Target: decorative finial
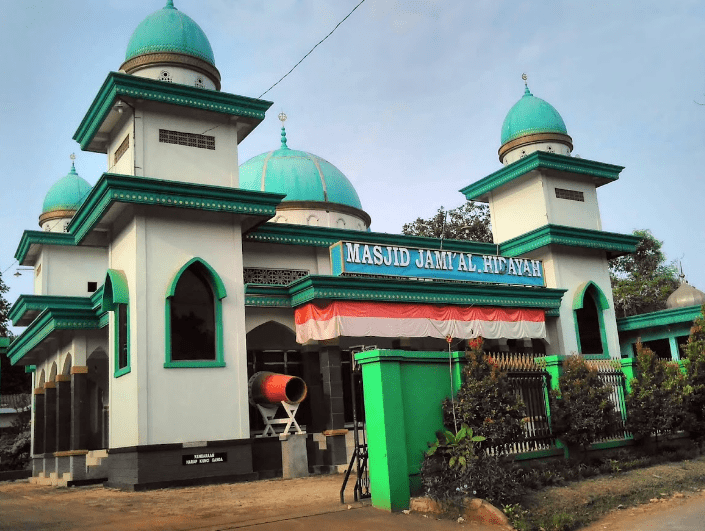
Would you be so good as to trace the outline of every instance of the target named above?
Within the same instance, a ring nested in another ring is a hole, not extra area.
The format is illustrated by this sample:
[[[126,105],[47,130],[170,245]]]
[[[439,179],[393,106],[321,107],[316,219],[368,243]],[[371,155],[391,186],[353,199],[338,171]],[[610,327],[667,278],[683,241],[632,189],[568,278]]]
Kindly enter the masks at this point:
[[[278,115],[278,117],[282,124],[281,131],[281,148],[289,149],[287,145],[286,131],[285,130],[284,123],[287,119],[286,113],[282,112]]]
[[[167,0],[166,6],[164,7],[169,8],[175,9],[175,7],[173,1],[174,0]]]
[[[70,158],[72,162],[72,170],[75,170],[75,160],[76,158],[75,153],[72,153],[70,156]]]
[[[528,77],[526,73],[523,73],[522,76],[521,76],[524,81],[525,85],[525,95],[532,95],[529,89],[528,88],[528,82],[527,84]]]

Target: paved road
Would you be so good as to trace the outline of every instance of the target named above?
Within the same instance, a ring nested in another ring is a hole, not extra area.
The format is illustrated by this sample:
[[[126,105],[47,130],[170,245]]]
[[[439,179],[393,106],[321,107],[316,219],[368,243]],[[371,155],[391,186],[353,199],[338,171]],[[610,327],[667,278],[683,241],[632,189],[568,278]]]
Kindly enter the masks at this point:
[[[584,531],[645,531],[705,531],[705,496],[699,495],[677,501],[673,500],[667,504],[658,503],[634,509],[614,513],[588,527]]]

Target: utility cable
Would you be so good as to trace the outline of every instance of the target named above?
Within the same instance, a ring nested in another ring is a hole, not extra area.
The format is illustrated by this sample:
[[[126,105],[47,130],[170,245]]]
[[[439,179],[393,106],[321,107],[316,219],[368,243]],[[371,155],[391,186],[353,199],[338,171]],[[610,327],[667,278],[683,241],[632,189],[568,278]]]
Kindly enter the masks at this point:
[[[268,92],[277,85],[284,79],[300,64],[321,44],[335,31],[365,0],[361,0],[333,29],[333,30],[320,41],[297,63],[281,78],[268,89],[259,96],[260,99]]]

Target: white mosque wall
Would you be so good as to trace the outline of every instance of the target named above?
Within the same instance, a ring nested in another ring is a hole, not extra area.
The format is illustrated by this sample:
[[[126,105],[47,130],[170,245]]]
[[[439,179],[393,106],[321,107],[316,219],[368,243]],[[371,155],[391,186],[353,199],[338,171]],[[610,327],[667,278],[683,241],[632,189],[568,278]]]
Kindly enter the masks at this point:
[[[500,243],[546,225],[547,221],[546,203],[543,176],[534,171],[512,182],[510,186],[506,186],[493,190],[489,194],[489,202],[493,237],[494,243]]]
[[[169,64],[163,65],[151,65],[131,72],[132,75],[161,81],[199,87],[211,90],[216,90],[215,84],[209,77],[204,74],[194,70]]]
[[[294,311],[290,308],[247,307],[245,312],[246,314],[246,332],[248,333],[260,326],[268,322],[274,322],[284,326],[295,333],[295,328]],[[253,348],[251,345],[247,348]]]
[[[247,380],[244,293],[241,232],[235,216],[211,215],[205,213],[149,209],[149,217],[137,215],[135,223],[135,258],[138,278],[131,283],[130,290],[139,302],[130,324],[135,325],[131,332],[132,371],[138,372],[139,444],[149,444],[245,438],[249,437],[249,409],[247,399]],[[195,256],[203,259],[219,274],[228,294],[222,301],[224,368],[165,368],[165,296],[168,288],[179,269]]]
[[[285,209],[280,209],[272,220],[275,223],[284,223],[301,225],[318,226],[363,231],[367,229],[364,221],[358,217],[345,213],[339,213],[334,210],[314,209],[291,210]]]
[[[136,140],[135,166],[138,174],[152,178],[231,187],[238,187],[238,128],[236,120],[224,115],[150,102],[144,102],[138,112]],[[164,142],[160,142],[160,130],[214,137],[215,149],[209,149]]]
[[[120,125],[112,130],[107,149],[107,168],[109,173],[113,173],[127,175],[135,175],[134,152],[135,139],[133,133],[135,123],[132,110],[129,106],[123,105],[123,116],[127,116]],[[128,140],[128,147],[117,162],[115,162],[115,153],[122,145],[127,138]]]
[[[47,220],[40,225],[42,231],[49,232],[66,232],[66,228],[73,217],[70,216],[68,217],[56,218]]]
[[[502,161],[503,165],[507,165],[517,161],[537,151],[542,151],[569,156],[571,152],[567,145],[555,142],[541,142],[539,143],[526,145],[518,147],[506,153]]]
[[[107,249],[94,247],[54,246],[44,246],[36,266],[42,265],[40,275],[35,275],[35,294],[90,297],[93,292],[88,291],[88,282],[97,282],[98,288],[103,283],[107,269],[108,259]]]
[[[560,344],[560,354],[579,354],[575,323],[575,313],[573,309],[573,301],[577,291],[585,282],[592,281],[600,288],[607,298],[609,308],[602,313],[607,343],[607,354],[613,358],[620,358],[620,352],[613,298],[609,274],[608,264],[604,251],[596,251],[573,247],[561,247],[551,246],[545,252],[534,256],[543,260],[547,288],[562,288],[569,290],[563,295],[560,311],[560,318],[556,321],[555,332]],[[555,343],[549,331],[549,341],[552,351]]]
[[[328,247],[312,247],[288,245],[252,243],[247,242],[244,246],[244,268],[281,269],[305,270],[312,274],[330,274],[330,256]]]
[[[596,189],[593,183],[550,176],[544,176],[545,187],[547,191],[548,222],[554,224],[596,230],[601,230],[601,220]],[[583,193],[584,201],[569,200],[556,197],[556,188],[571,191]]]

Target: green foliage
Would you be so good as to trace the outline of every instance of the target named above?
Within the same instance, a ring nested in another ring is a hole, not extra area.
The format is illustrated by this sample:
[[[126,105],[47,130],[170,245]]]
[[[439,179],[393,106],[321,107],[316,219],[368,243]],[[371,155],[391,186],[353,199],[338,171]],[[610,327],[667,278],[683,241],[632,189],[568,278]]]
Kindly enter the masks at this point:
[[[685,350],[686,358],[684,362],[686,373],[684,395],[685,409],[685,418],[682,426],[690,435],[694,439],[701,444],[705,441],[705,318],[701,315],[694,322]],[[705,313],[705,304],[702,309]]]
[[[521,440],[523,436],[523,420],[526,416],[524,405],[509,381],[505,372],[502,372],[489,356],[485,355],[482,350],[483,338],[476,338],[470,342],[466,355],[467,362],[463,370],[463,382],[454,401],[445,400],[443,404],[444,422],[447,428],[453,429],[456,421],[460,424],[465,424],[474,430],[474,433],[485,438],[478,448],[492,448],[501,453],[505,445]]]
[[[30,451],[31,439],[30,424],[31,414],[28,407],[23,409],[10,427],[4,430],[0,436],[0,471],[5,470],[20,470],[28,467],[30,459]]]
[[[590,367],[581,356],[568,356],[563,363],[563,371],[559,379],[559,390],[551,391],[551,418],[555,436],[569,445],[580,446],[585,453],[591,443],[610,434],[618,422],[610,398],[610,388],[604,384],[595,368]]]
[[[4,395],[11,394],[26,393],[30,392],[31,382],[29,375],[25,374],[24,367],[18,366],[12,366],[8,357],[0,353],[0,394]],[[13,337],[9,328],[10,324],[8,314],[11,306],[3,296],[9,291],[0,274],[0,337]]]
[[[440,443],[440,436],[432,446],[431,446],[426,455],[431,456],[435,454],[447,454],[449,468],[457,468],[464,469],[472,460],[476,459],[476,455],[474,447],[475,443],[485,441],[485,437],[473,435],[473,430],[464,423],[456,435],[447,430],[442,434],[446,442]]]
[[[468,201],[464,205],[447,211],[442,206],[433,217],[426,219],[418,218],[413,222],[405,224],[402,229],[402,234],[437,238],[467,240],[490,243],[493,241],[490,222],[489,207],[485,204]]]
[[[679,428],[683,421],[684,413],[683,395],[685,384],[685,379],[679,368],[678,364],[660,359],[649,349],[638,342],[637,351],[636,377],[630,381],[631,393],[627,396],[626,403],[628,413],[626,427],[634,436],[636,440],[643,439],[658,430],[662,432],[670,432]]]
[[[623,256],[610,260],[610,272],[616,315],[621,316],[630,316],[664,309],[667,298],[679,285],[677,272],[674,264],[667,264],[661,249],[663,242],[659,241],[647,230],[635,230],[633,234],[641,238],[635,253]]]

